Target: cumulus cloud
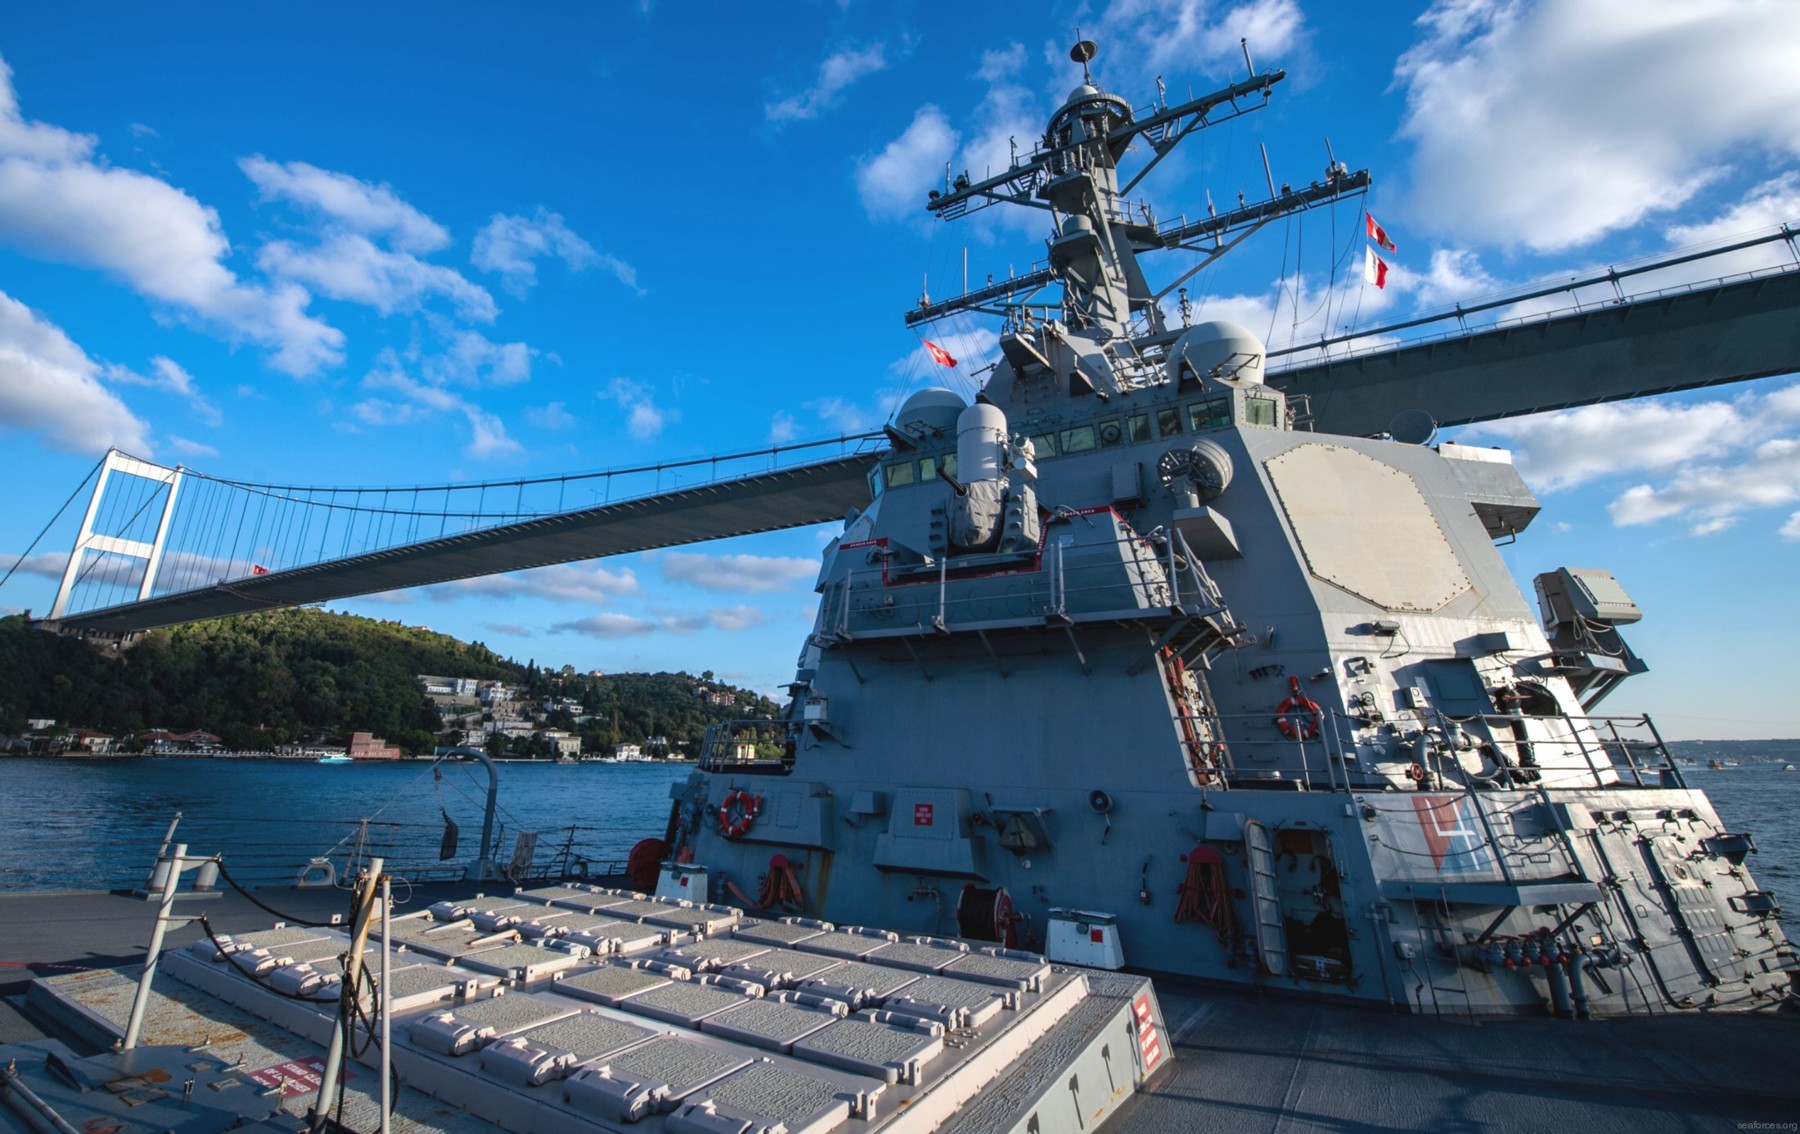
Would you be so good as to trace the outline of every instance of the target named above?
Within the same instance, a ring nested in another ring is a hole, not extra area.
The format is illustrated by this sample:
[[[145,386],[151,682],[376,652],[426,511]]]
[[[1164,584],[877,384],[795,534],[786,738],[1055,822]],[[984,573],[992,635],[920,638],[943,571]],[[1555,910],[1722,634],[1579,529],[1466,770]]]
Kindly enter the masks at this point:
[[[1800,149],[1800,25],[1790,5],[1772,0],[1442,0],[1420,17],[1421,41],[1399,60],[1395,76],[1408,101],[1401,134],[1415,143],[1411,209],[1417,223],[1461,237],[1544,251],[1578,246],[1689,202],[1747,146],[1792,155]]]
[[[778,411],[771,416],[768,440],[771,445],[783,445],[795,439],[798,435],[798,427],[794,418],[787,413]]]
[[[887,64],[883,46],[879,44],[864,49],[839,51],[827,57],[821,64],[814,85],[806,91],[765,105],[765,117],[771,121],[786,121],[816,118],[821,112],[834,106],[843,92],[860,78],[885,70]]]
[[[27,557],[0,555],[0,576],[10,573],[21,573],[59,581],[66,569],[69,557],[67,553],[42,552]]]
[[[402,401],[380,396],[363,399],[350,407],[351,415],[361,424],[378,427],[410,424],[441,413],[461,414],[471,431],[463,453],[472,459],[489,460],[523,455],[523,447],[509,435],[500,418],[447,387],[412,376],[407,363],[397,352],[389,349],[381,351],[372,369],[363,377],[362,386],[365,390],[396,394]]]
[[[273,162],[259,154],[240,160],[239,167],[258,187],[264,201],[281,199],[310,209],[357,233],[385,236],[395,248],[417,252],[437,251],[451,243],[448,231],[402,199],[386,184],[374,184],[298,161],[283,163]]]
[[[628,432],[635,438],[642,440],[651,439],[658,435],[667,423],[679,418],[678,412],[661,407],[656,403],[652,390],[645,384],[623,377],[615,377],[597,397],[615,402],[626,412]]]
[[[715,591],[750,594],[789,589],[796,583],[811,582],[819,568],[815,561],[796,557],[773,557],[742,554],[716,556],[692,553],[668,552],[659,559],[664,579]]]
[[[1800,510],[1791,515],[1779,530],[1778,534],[1787,539],[1800,540]]]
[[[0,61],[0,239],[36,257],[103,270],[143,296],[237,339],[254,342],[272,351],[276,368],[302,375],[342,360],[343,333],[305,312],[311,296],[299,286],[262,287],[245,283],[223,264],[231,251],[215,211],[162,180],[134,171],[106,166],[95,155],[95,139],[47,124],[23,121],[8,68]]]
[[[624,614],[603,612],[578,620],[553,624],[552,632],[576,633],[604,640],[647,635],[659,631],[662,627],[658,622]]]
[[[944,165],[956,152],[960,137],[935,105],[921,106],[906,129],[879,152],[860,160],[854,176],[865,211],[874,219],[895,219],[909,216],[923,208],[926,192],[941,183]]]
[[[1205,0],[1115,0],[1104,8],[1090,35],[1104,46],[1095,64],[1102,75],[1140,75],[1148,71],[1187,72],[1197,67],[1242,70],[1241,39],[1246,39],[1259,56],[1273,58],[1293,49],[1304,33],[1304,19],[1297,0],[1255,0],[1230,6]]]
[[[286,241],[271,241],[258,252],[258,266],[266,273],[308,284],[330,298],[363,304],[385,315],[418,310],[428,298],[439,295],[449,300],[463,318],[490,323],[498,313],[491,294],[450,268],[426,262],[411,253],[381,248],[363,234],[337,231],[326,235],[319,243],[307,247]]]
[[[1613,478],[1648,478],[1621,490],[1607,507],[1615,526],[1631,526],[1681,518],[1696,536],[1712,535],[1733,525],[1745,513],[1800,502],[1800,384],[1731,398],[1689,403],[1658,401],[1612,403],[1471,426],[1462,436],[1477,442],[1496,440],[1514,445],[1520,471],[1535,487],[1547,491]]]
[[[420,355],[421,371],[433,382],[471,387],[492,386],[500,387],[517,385],[529,381],[531,374],[531,361],[536,352],[523,342],[497,343],[474,331],[435,323],[436,329],[446,338],[443,350],[437,353]]]
[[[470,261],[481,270],[501,274],[503,286],[514,295],[523,296],[537,283],[537,260],[556,258],[576,272],[597,266],[606,270],[627,287],[642,295],[634,268],[616,256],[601,253],[568,226],[562,216],[539,207],[532,217],[496,214],[476,236]]]
[[[449,600],[471,596],[507,599],[522,597],[568,602],[597,603],[616,597],[638,593],[639,585],[635,574],[627,568],[615,571],[583,564],[563,564],[500,575],[487,576],[431,585],[425,589],[432,597]]]
[[[583,619],[553,624],[552,632],[581,634],[604,640],[646,635],[654,633],[688,634],[711,630],[738,632],[754,628],[763,622],[762,613],[754,607],[737,606],[710,610],[701,614],[687,615],[664,615],[653,619],[613,612],[601,612]]]
[[[219,455],[219,450],[212,446],[173,435],[169,439],[170,447],[180,454],[187,456],[215,457]]]
[[[575,418],[567,412],[564,402],[552,402],[542,407],[527,408],[524,412],[525,419],[534,427],[548,431],[563,431],[574,427],[577,423]]]
[[[112,382],[143,386],[169,393],[186,400],[196,416],[205,424],[215,427],[223,423],[222,414],[199,390],[191,374],[172,360],[162,355],[151,359],[151,375],[142,375],[120,368],[110,369],[107,376]]]
[[[15,430],[33,432],[48,444],[68,452],[97,453],[114,446],[140,455],[150,456],[149,427],[100,381],[104,368],[86,355],[62,330],[11,297],[0,292],[0,431]]]

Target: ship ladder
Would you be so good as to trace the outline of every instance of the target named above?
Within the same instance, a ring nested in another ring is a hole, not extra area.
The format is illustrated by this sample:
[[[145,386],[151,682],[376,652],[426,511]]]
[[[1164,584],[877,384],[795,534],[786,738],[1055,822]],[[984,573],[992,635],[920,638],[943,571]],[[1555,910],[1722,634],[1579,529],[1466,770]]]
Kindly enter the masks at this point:
[[[1176,708],[1176,722],[1182,747],[1193,776],[1202,787],[1228,788],[1221,764],[1224,743],[1218,737],[1218,725],[1207,708],[1206,699],[1200,689],[1198,675],[1187,669],[1180,654],[1165,648],[1160,659],[1166,685]]]

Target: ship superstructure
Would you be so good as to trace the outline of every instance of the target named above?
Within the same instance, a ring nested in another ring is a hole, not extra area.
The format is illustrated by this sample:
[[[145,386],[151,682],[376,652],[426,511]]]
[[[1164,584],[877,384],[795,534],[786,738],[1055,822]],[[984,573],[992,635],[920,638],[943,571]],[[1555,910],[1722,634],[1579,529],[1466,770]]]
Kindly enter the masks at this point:
[[[1572,567],[1539,577],[1536,608],[1520,592],[1495,546],[1525,531],[1540,507],[1504,452],[1405,436],[1335,437],[1308,429],[1308,407],[1264,382],[1265,346],[1246,328],[1196,317],[1179,285],[1270,220],[1362,192],[1370,178],[1333,161],[1322,180],[1195,220],[1166,221],[1129,195],[1147,171],[1192,132],[1259,108],[1284,75],[1268,71],[1189,102],[1138,109],[1091,81],[1086,42],[1072,52],[1084,72],[1034,150],[997,177],[952,177],[926,204],[945,218],[997,203],[1040,208],[1052,224],[1044,268],[908,311],[908,323],[979,310],[1001,318],[1000,358],[972,403],[946,389],[919,391],[896,414],[867,509],[849,517],[822,557],[817,622],[800,655],[788,720],[738,723],[711,736],[699,771],[676,789],[661,887],[796,917],[1014,944],[1072,961],[1387,1003],[1430,1014],[1549,1009],[1575,1015],[1771,1005],[1787,996],[1792,960],[1773,902],[1743,868],[1753,840],[1722,825],[1704,795],[1686,787],[1648,719],[1596,716],[1601,698],[1643,666],[1619,633],[1641,614],[1610,572]],[[1192,270],[1155,289],[1143,262],[1163,249],[1187,249]]]

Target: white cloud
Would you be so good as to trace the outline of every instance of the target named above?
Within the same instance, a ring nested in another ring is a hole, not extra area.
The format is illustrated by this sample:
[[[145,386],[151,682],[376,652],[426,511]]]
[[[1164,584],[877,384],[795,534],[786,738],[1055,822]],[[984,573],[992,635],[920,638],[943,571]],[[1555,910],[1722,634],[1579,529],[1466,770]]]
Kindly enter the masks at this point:
[[[509,436],[503,423],[499,417],[476,406],[466,403],[460,408],[470,425],[471,437],[464,454],[472,459],[487,460],[519,456],[524,454],[524,447]]]
[[[839,397],[833,396],[804,403],[804,408],[813,411],[821,422],[843,433],[859,433],[871,431],[880,423],[880,418],[873,411]]]
[[[577,633],[604,640],[646,635],[657,632],[663,628],[659,622],[622,614],[602,612],[579,620],[554,624],[551,628],[553,632]]]
[[[95,454],[113,446],[144,456],[151,455],[148,426],[99,380],[103,368],[87,356],[63,331],[11,297],[0,292],[0,430],[32,431],[53,447],[71,452]]]
[[[1731,451],[1751,427],[1739,405],[1723,401],[1680,404],[1661,401],[1630,401],[1607,403],[1558,412],[1505,419],[1471,426],[1469,436],[1485,441],[1496,440],[1513,448],[1520,473],[1540,491],[1556,491],[1610,476],[1664,471]]]
[[[1526,479],[1545,491],[1626,476],[1658,478],[1624,487],[1607,507],[1615,526],[1631,526],[1682,518],[1695,536],[1713,535],[1734,525],[1744,513],[1792,504],[1800,498],[1800,383],[1776,389],[1746,393],[1736,398],[1683,404],[1658,401],[1613,403],[1471,426],[1461,436],[1475,442],[1497,439],[1517,444],[1516,461]]]
[[[170,447],[185,456],[218,457],[220,452],[215,447],[181,437],[172,435],[169,439]]]
[[[769,444],[779,446],[794,440],[798,435],[798,427],[793,417],[787,413],[778,411],[771,417],[768,438]]]
[[[243,172],[260,188],[264,200],[282,199],[313,209],[353,232],[386,236],[394,248],[416,252],[438,251],[450,243],[450,235],[442,226],[400,198],[389,186],[372,184],[341,173],[321,169],[304,162],[277,163],[255,154],[238,162]]]
[[[43,123],[22,120],[8,67],[0,62],[0,239],[36,257],[103,270],[145,297],[224,330],[231,337],[257,343],[272,351],[276,368],[302,375],[342,360],[343,333],[306,313],[309,295],[297,286],[260,287],[244,283],[223,264],[230,251],[216,212],[166,182],[139,172],[102,165],[94,156],[94,139]]]
[[[42,552],[26,557],[0,555],[0,576],[14,571],[60,581],[68,563],[69,557],[68,553]]]
[[[192,377],[184,368],[167,357],[157,356],[151,360],[152,375],[140,375],[122,368],[112,368],[106,375],[112,382],[144,386],[173,394],[187,401],[195,414],[203,423],[215,427],[222,424],[223,418],[218,408],[201,394]]]
[[[1779,530],[1778,534],[1787,539],[1800,540],[1800,510],[1791,515]]]
[[[364,425],[385,426],[408,424],[425,419],[436,413],[459,413],[469,424],[470,438],[463,453],[471,459],[489,460],[523,455],[523,447],[509,436],[500,418],[453,391],[430,381],[422,381],[408,373],[406,363],[390,348],[379,353],[374,367],[362,378],[363,389],[374,391],[391,391],[400,395],[405,401],[395,401],[380,397],[367,398],[350,406],[351,414]]]
[[[634,268],[617,257],[597,252],[590,243],[569,228],[563,217],[540,207],[532,217],[496,214],[475,237],[470,262],[483,271],[501,273],[503,286],[510,292],[521,297],[537,283],[536,260],[556,258],[577,272],[595,266],[603,267],[628,288],[642,295]]]
[[[680,418],[677,411],[665,409],[656,404],[652,391],[648,386],[625,377],[615,377],[609,384],[606,390],[599,392],[596,397],[616,402],[627,414],[627,429],[632,436],[641,440],[651,439],[658,435],[667,423]]]
[[[1680,516],[1694,521],[1694,535],[1712,534],[1729,526],[1742,511],[1789,505],[1800,499],[1800,438],[1778,438],[1759,445],[1739,464],[1684,467],[1664,486],[1636,485],[1624,492],[1607,508],[1615,524],[1622,526],[1645,524]]]
[[[839,95],[859,79],[884,70],[887,65],[883,46],[878,44],[865,49],[839,51],[829,56],[821,63],[816,81],[810,89],[799,94],[765,105],[765,117],[771,121],[784,121],[816,118],[821,112],[835,105]]]
[[[742,554],[716,556],[696,553],[669,552],[660,557],[660,568],[665,579],[715,591],[750,594],[789,589],[797,583],[813,581],[818,571],[817,561],[795,557],[773,557]]]
[[[905,131],[876,154],[864,158],[857,166],[855,178],[864,209],[870,217],[878,219],[898,219],[922,211],[928,190],[941,184],[944,165],[955,153],[960,137],[936,106],[927,104],[919,109]]]
[[[700,614],[684,615],[669,614],[653,618],[647,618],[613,612],[601,612],[583,619],[553,624],[550,630],[561,633],[577,633],[605,640],[659,633],[688,634],[711,630],[739,632],[757,627],[765,621],[760,609],[741,605],[727,608],[716,608]]]
[[[525,342],[496,343],[471,330],[458,330],[440,321],[432,325],[448,340],[443,352],[423,356],[420,360],[422,373],[433,382],[471,387],[516,385],[529,381],[531,374],[531,360],[535,353]]]
[[[628,568],[615,571],[583,564],[563,564],[500,575],[486,576],[433,585],[425,588],[432,597],[449,600],[467,596],[508,599],[518,597],[546,599],[562,602],[598,603],[616,597],[638,593],[639,585],[635,574]]]
[[[1401,134],[1416,144],[1411,205],[1414,223],[1466,239],[1544,251],[1578,246],[1688,202],[1747,148],[1800,154],[1800,24],[1790,3],[1770,0],[1442,0],[1421,18],[1422,38],[1397,64],[1396,77],[1409,102]]]
[[[548,431],[563,431],[574,427],[577,423],[576,418],[568,413],[563,402],[552,402],[544,406],[526,409],[523,414],[527,422],[537,428]]]
[[[429,263],[408,252],[383,249],[362,234],[339,231],[326,234],[317,245],[303,247],[289,241],[271,241],[258,254],[258,266],[269,274],[309,284],[328,297],[368,305],[384,315],[418,310],[427,298],[437,294],[448,299],[463,318],[490,323],[498,313],[492,295],[451,268]]]
[[[1098,23],[1083,31],[1102,46],[1094,68],[1104,75],[1141,75],[1146,72],[1187,72],[1197,68],[1221,68],[1242,73],[1241,39],[1245,39],[1259,58],[1273,59],[1293,49],[1304,33],[1304,17],[1296,0],[1253,0],[1228,7],[1205,0],[1114,0],[1102,13]]]

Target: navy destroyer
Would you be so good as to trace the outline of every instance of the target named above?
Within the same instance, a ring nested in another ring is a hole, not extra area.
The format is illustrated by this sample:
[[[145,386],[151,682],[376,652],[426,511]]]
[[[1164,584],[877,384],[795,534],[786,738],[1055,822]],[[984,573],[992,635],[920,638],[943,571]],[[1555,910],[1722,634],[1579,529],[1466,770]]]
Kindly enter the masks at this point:
[[[1171,222],[1125,194],[1187,136],[1261,107],[1284,73],[1264,72],[1192,101],[1138,108],[1087,79],[1093,43],[1073,50],[1084,72],[1032,152],[995,177],[949,177],[925,207],[945,219],[995,205],[1043,209],[1053,224],[1042,269],[907,311],[909,325],[974,311],[998,316],[1000,356],[971,402],[945,388],[916,392],[897,413],[863,508],[823,552],[817,621],[799,657],[788,720],[718,729],[672,808],[662,886],[810,917],[1020,944],[1068,960],[1447,1013],[1617,1014],[1766,1006],[1787,997],[1792,959],[1771,897],[1744,869],[1752,836],[1724,826],[1703,794],[1687,787],[1648,719],[1597,715],[1605,695],[1645,667],[1620,633],[1641,613],[1611,572],[1574,566],[1537,577],[1534,611],[1495,548],[1524,532],[1540,508],[1505,451],[1430,441],[1429,418],[1371,438],[1312,432],[1307,405],[1264,382],[1265,345],[1240,325],[1196,318],[1178,285],[1272,219],[1362,192],[1370,177],[1334,162],[1321,180],[1239,209]],[[1154,291],[1144,261],[1177,248],[1198,263]]]
[[[1755,845],[1685,784],[1648,720],[1596,714],[1606,693],[1645,667],[1620,634],[1641,612],[1608,571],[1574,566],[1539,576],[1534,611],[1495,549],[1527,528],[1539,506],[1502,451],[1431,441],[1429,420],[1369,438],[1314,432],[1306,403],[1265,382],[1266,347],[1249,331],[1165,302],[1184,280],[1275,218],[1359,194],[1370,179],[1333,161],[1322,180],[1234,210],[1166,223],[1126,193],[1194,131],[1258,110],[1284,75],[1265,71],[1200,98],[1139,109],[1090,81],[1086,41],[1071,53],[1084,73],[1034,148],[997,177],[950,177],[926,207],[950,219],[992,204],[1039,207],[1054,223],[1042,269],[907,312],[908,323],[985,310],[1003,320],[999,358],[974,398],[928,388],[902,406],[870,475],[870,499],[828,544],[785,718],[715,727],[694,774],[673,786],[668,828],[635,850],[629,878],[452,896],[396,917],[380,859],[356,879],[348,926],[313,909],[272,930],[215,930],[160,956],[184,872],[217,870],[216,856],[174,845],[160,862],[161,912],[141,975],[85,970],[36,980],[32,1002],[111,1055],[84,1057],[55,1040],[1,1048],[0,1095],[37,1130],[324,1129],[557,1132],[1085,1131],[1106,1125],[1255,1127],[1296,1114],[1368,1127],[1540,1126],[1559,1097],[1614,1128],[1644,1129],[1639,1099],[1684,1129],[1692,1114],[1786,1116],[1790,1047],[1760,1020],[1631,1021],[1617,1045],[1547,1022],[1518,1036],[1534,1047],[1508,1070],[1494,1032],[1377,1023],[1367,1006],[1438,1017],[1672,1015],[1785,1006],[1794,962],[1773,900],[1743,868]],[[1154,291],[1141,261],[1170,248],[1197,254],[1193,270]],[[1290,1003],[1227,995],[1202,1004],[1187,981],[1282,992]],[[1325,1101],[1299,1106],[1318,1046]],[[1271,1050],[1294,1065],[1267,1075]]]

